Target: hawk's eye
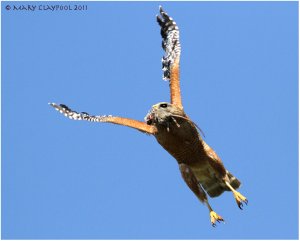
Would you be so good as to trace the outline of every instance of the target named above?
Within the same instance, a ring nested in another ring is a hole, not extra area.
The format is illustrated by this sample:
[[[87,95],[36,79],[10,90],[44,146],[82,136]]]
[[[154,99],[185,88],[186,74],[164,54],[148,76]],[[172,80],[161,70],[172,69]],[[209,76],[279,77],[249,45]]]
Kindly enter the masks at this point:
[[[163,103],[165,104],[160,104],[160,107],[165,108],[167,107],[167,104]]]

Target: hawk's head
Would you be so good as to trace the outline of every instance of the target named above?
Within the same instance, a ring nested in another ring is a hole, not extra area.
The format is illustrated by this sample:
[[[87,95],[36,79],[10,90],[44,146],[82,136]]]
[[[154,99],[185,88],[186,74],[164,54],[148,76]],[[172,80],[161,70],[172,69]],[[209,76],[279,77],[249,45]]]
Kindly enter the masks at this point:
[[[144,119],[148,125],[159,124],[164,124],[172,121],[172,118],[177,117],[184,117],[186,116],[183,110],[179,108],[178,107],[166,102],[160,102],[160,103],[153,105],[151,109],[145,117]]]

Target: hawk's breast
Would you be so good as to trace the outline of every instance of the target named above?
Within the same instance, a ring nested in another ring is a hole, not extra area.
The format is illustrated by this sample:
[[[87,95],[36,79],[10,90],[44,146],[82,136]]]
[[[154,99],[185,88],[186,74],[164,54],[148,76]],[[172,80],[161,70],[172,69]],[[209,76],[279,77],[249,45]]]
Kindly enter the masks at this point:
[[[201,165],[200,161],[204,154],[204,149],[202,143],[202,139],[193,123],[187,120],[183,119],[175,119],[179,125],[171,122],[167,125],[157,125],[158,131],[155,136],[160,145],[165,149],[180,163],[191,164],[189,163],[197,162]]]

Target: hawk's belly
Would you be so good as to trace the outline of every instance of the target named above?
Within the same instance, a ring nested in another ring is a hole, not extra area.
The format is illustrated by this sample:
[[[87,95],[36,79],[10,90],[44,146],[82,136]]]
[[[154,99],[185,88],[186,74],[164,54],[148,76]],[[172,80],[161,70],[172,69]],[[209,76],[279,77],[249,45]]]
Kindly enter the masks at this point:
[[[205,144],[194,125],[187,121],[183,123],[180,123],[180,128],[175,125],[169,126],[169,132],[165,126],[158,127],[158,132],[155,136],[158,142],[176,159],[179,164],[182,163],[187,164],[191,169],[194,175],[206,192],[212,197],[218,196],[227,189],[223,184],[223,181],[221,181],[226,174],[226,170],[221,163],[216,163],[212,158],[205,150],[204,146]]]
[[[198,163],[196,165],[192,165],[190,166],[192,170],[198,181],[202,184],[204,184],[208,182],[213,178],[215,177],[215,173],[213,169],[212,171],[210,164],[209,166],[207,162],[203,163],[203,165],[197,165]]]

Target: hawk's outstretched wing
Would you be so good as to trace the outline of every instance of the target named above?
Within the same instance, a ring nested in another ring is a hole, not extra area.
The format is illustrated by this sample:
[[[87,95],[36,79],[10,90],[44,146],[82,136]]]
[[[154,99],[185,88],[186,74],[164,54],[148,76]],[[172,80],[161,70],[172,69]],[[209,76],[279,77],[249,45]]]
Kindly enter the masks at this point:
[[[155,134],[156,130],[157,132],[156,127],[148,125],[146,123],[139,121],[131,119],[120,117],[111,116],[111,115],[105,116],[107,115],[99,116],[89,115],[89,114],[85,112],[81,112],[79,113],[70,109],[69,107],[63,104],[48,103],[58,111],[63,114],[67,117],[74,120],[84,120],[94,122],[104,122],[116,124],[130,127],[149,134]]]
[[[181,50],[179,39],[179,29],[177,25],[173,19],[163,10],[161,5],[159,9],[160,11],[160,15],[157,15],[157,21],[161,28],[161,35],[163,40],[162,42],[162,46],[165,52],[165,54],[162,59],[163,77],[164,80],[170,80],[170,87],[171,103],[177,106],[182,109],[183,108],[182,103],[180,91],[180,83],[179,66]]]

